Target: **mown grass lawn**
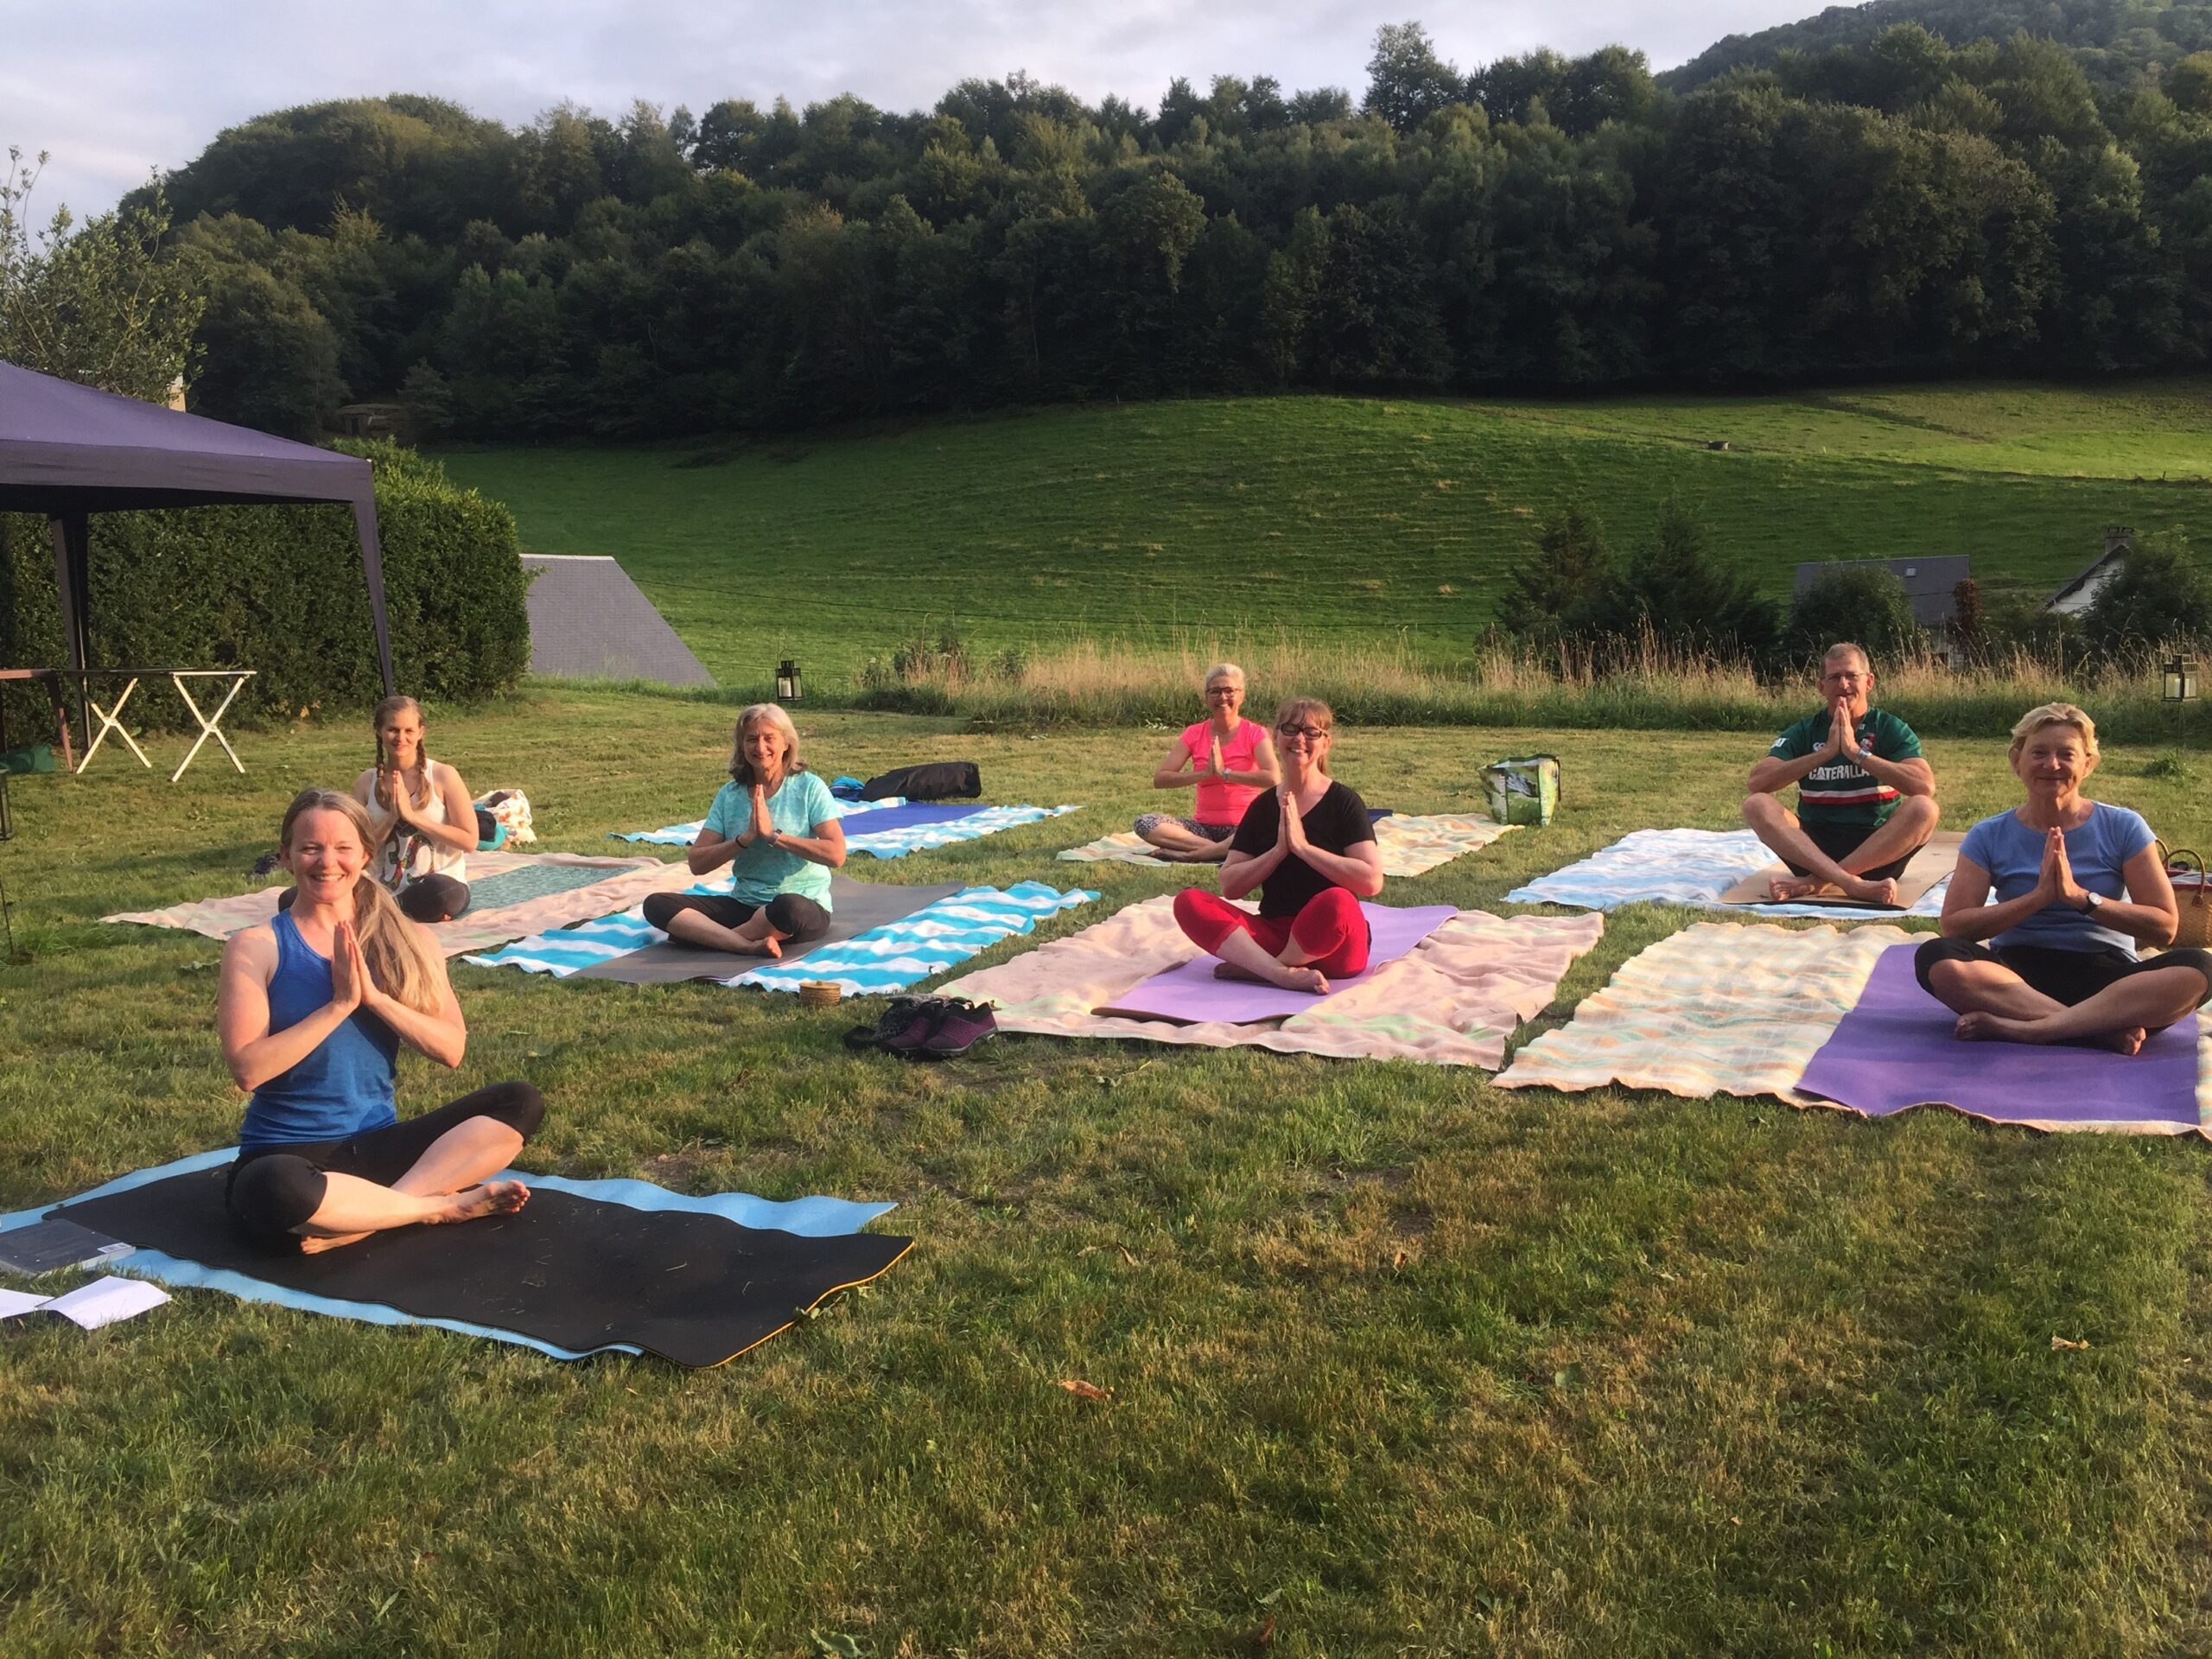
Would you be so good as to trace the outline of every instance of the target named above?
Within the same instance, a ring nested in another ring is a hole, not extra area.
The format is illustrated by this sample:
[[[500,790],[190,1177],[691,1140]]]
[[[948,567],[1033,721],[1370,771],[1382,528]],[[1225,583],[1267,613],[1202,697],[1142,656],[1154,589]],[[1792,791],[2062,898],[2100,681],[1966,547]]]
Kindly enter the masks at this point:
[[[0,1327],[0,1652],[1169,1655],[1269,1654],[2154,1654],[2206,1646],[2208,1205],[2200,1145],[1992,1130],[1933,1112],[1877,1124],[1758,1101],[1501,1092],[1474,1071],[1009,1038],[942,1070],[847,1054],[837,1034],[860,1014],[710,988],[569,983],[461,967],[455,976],[474,1035],[461,1076],[404,1071],[403,1110],[505,1075],[531,1077],[554,1106],[529,1166],[714,1190],[887,1198],[919,1248],[880,1284],[718,1371],[619,1358],[574,1364],[425,1329],[376,1329],[195,1294],[109,1332]],[[245,779],[201,765],[178,788],[102,758],[90,779],[17,781],[18,839],[0,848],[22,962],[0,968],[0,1206],[41,1200],[227,1139],[239,1112],[212,1040],[213,942],[97,923],[98,914],[235,890],[294,789],[358,769],[359,734],[311,728],[247,737]],[[1565,762],[1563,817],[1390,893],[1476,906],[1639,824],[1726,825],[1761,735],[1398,730],[1346,733],[1338,771],[1376,802],[1413,811],[1465,804],[1484,760],[1548,747]],[[727,712],[645,694],[543,690],[466,716],[433,713],[431,747],[478,785],[522,784],[552,849],[605,850],[604,832],[696,816],[727,753]],[[801,722],[817,763],[836,772],[960,755],[980,760],[992,799],[1086,802],[1084,814],[857,873],[898,880],[1081,879],[1108,895],[1047,937],[1181,878],[1049,859],[1145,805],[1158,732],[974,736],[927,721],[818,715]],[[2212,830],[2200,780],[2144,776],[2144,754],[2113,753],[2097,784],[2185,843]],[[1955,824],[2012,799],[1997,743],[1930,745]],[[1618,915],[1544,1018],[1552,1023],[1687,912]]]
[[[2212,532],[2205,382],[2177,381],[2093,388],[1936,386],[1745,399],[1651,398],[1562,403],[1286,397],[1059,409],[746,443],[461,450],[443,457],[454,478],[509,504],[534,550],[615,556],[718,678],[741,686],[764,683],[784,656],[842,679],[914,633],[956,626],[982,652],[1105,636],[1153,645],[1289,636],[1319,645],[1402,639],[1427,664],[1464,661],[1542,516],[1569,498],[1594,510],[1619,551],[1649,533],[1669,492],[1707,525],[1717,554],[1785,600],[1799,561],[1965,553],[1986,590],[2047,595],[2101,553],[2107,524]]]

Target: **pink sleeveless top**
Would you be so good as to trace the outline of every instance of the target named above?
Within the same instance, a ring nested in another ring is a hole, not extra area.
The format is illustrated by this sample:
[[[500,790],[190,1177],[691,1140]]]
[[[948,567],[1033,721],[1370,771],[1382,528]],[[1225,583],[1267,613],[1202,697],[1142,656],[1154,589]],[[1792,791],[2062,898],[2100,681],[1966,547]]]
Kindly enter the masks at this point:
[[[1198,784],[1193,817],[1201,824],[1217,826],[1239,824],[1249,804],[1262,792],[1259,787],[1226,783],[1210,776]],[[1230,737],[1222,743],[1224,766],[1226,770],[1248,772],[1257,770],[1255,755],[1265,732],[1260,723],[1244,717]],[[1211,720],[1203,720],[1185,729],[1181,739],[1195,765],[1204,765],[1210,754],[1212,734]]]

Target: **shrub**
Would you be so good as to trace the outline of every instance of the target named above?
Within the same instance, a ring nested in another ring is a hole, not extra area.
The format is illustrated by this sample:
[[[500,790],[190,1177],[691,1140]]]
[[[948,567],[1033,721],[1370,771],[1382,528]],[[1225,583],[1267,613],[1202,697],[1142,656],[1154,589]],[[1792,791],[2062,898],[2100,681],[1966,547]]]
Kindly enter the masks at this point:
[[[1911,653],[1924,644],[1907,590],[1895,574],[1879,566],[1846,563],[1824,571],[1793,601],[1783,645],[1789,659],[1811,661],[1835,641],[1852,640],[1862,644],[1878,663],[1893,662]]]
[[[1761,664],[1773,652],[1780,628],[1777,606],[1758,594],[1749,576],[1716,563],[1707,548],[1705,531],[1679,503],[1671,499],[1663,504],[1655,533],[1635,546],[1620,576],[1572,630],[1578,634],[1632,639],[1646,630],[1673,650],[1745,657]]]
[[[2089,647],[2105,661],[2119,661],[2175,640],[2202,641],[2212,638],[2212,582],[2191,563],[2187,537],[2180,530],[2145,535],[2126,556],[2118,572],[2102,586],[2082,616],[2083,635]]]
[[[94,664],[246,665],[257,672],[233,709],[261,717],[365,705],[380,694],[374,639],[352,512],[334,505],[228,506],[95,515],[92,521],[91,626]],[[472,700],[512,687],[528,664],[529,635],[516,527],[505,507],[452,485],[436,463],[391,444],[340,445],[372,463],[397,681],[408,693],[445,700]],[[16,664],[63,664],[67,660],[47,524],[35,517],[0,515],[0,658]],[[44,730],[45,715],[22,702],[10,710],[12,730]],[[149,720],[185,718],[165,697],[141,702]]]

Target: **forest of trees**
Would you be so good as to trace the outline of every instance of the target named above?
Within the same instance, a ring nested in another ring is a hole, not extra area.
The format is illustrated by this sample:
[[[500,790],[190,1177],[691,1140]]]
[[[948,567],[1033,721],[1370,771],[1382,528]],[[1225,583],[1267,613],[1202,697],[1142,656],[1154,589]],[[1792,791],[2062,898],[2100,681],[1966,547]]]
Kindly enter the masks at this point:
[[[226,132],[164,183],[175,219],[167,256],[201,263],[206,296],[193,406],[215,416],[304,435],[347,398],[400,398],[428,435],[635,437],[1014,403],[1283,388],[1559,388],[2186,368],[2212,355],[2212,54],[2174,54],[2093,81],[2075,49],[2024,33],[1955,45],[1911,22],[1867,40],[1734,70],[1682,95],[1660,86],[1639,53],[1537,54],[1463,71],[1440,59],[1418,24],[1380,30],[1363,95],[1222,76],[1203,92],[1179,79],[1151,111],[1109,97],[1095,106],[1024,77],[962,83],[926,112],[892,114],[847,96],[799,110],[728,100],[697,114],[639,105],[613,121],[563,105],[518,130],[423,97],[331,103],[270,114]],[[2113,11],[2110,0],[2026,8],[2066,19]]]

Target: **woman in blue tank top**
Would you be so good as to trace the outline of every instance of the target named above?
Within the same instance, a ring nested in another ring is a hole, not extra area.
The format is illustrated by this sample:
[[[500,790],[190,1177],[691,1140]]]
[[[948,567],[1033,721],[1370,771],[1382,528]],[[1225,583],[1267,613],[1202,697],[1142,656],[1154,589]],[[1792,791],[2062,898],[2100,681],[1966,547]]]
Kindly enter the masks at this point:
[[[522,1182],[487,1180],[509,1164],[543,1118],[543,1098],[526,1083],[497,1084],[402,1123],[394,1111],[394,1064],[402,1044],[450,1068],[461,1063],[467,1034],[436,944],[367,873],[372,836],[365,809],[349,795],[309,789],[292,801],[279,833],[283,861],[295,876],[295,902],[267,925],[235,935],[226,945],[217,1016],[222,1049],[234,1078],[251,1096],[227,1192],[232,1213],[251,1233],[279,1249],[308,1252],[336,1248],[387,1228],[460,1221],[519,1209],[528,1196]]]
[[[2134,1055],[2152,1033],[2175,1022],[2212,996],[2212,955],[2196,948],[2168,949],[2145,958],[2137,945],[2170,946],[2179,927],[2178,906],[2155,836],[2140,815],[2082,795],[2100,756],[2094,721],[2074,705],[2055,702],[2031,710],[2016,724],[2008,755],[2026,796],[2020,807],[1976,823],[1964,839],[1942,911],[1941,936],[1917,947],[1915,964],[1921,986],[1959,1015],[1955,1030],[1960,1039],[2095,1045]]]

